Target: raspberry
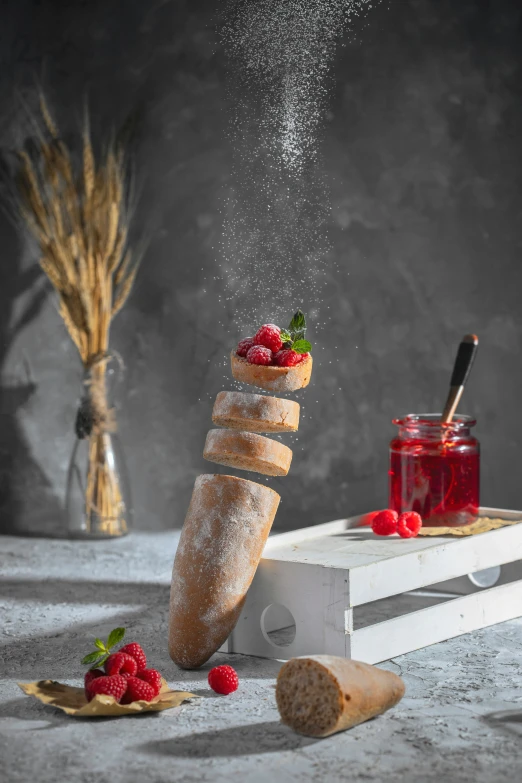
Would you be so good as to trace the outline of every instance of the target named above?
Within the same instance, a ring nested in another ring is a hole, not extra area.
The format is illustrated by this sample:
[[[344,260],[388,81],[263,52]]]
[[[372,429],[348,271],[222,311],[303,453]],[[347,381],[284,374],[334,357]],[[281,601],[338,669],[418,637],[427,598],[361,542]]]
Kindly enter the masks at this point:
[[[155,696],[159,695],[162,685],[162,677],[159,671],[155,669],[145,669],[138,672],[137,677],[152,686],[155,692]]]
[[[266,347],[259,345],[253,345],[248,351],[246,355],[247,361],[253,364],[264,365],[270,365],[272,362],[272,351]]]
[[[245,358],[248,351],[254,344],[254,338],[246,338],[241,340],[238,345],[236,350],[236,354],[241,357]]]
[[[127,689],[121,701],[122,704],[128,704],[134,701],[142,700],[150,702],[155,698],[156,694],[155,689],[152,685],[137,677],[131,676],[125,680],[127,687]]]
[[[124,674],[133,676],[137,673],[138,665],[135,659],[129,654],[120,651],[112,654],[107,658],[104,665],[105,671],[108,676],[115,675]]]
[[[310,355],[311,354],[307,352],[307,353],[298,354],[299,358],[299,362],[301,362],[308,358]]]
[[[284,367],[290,367],[294,366],[298,364],[302,361],[301,355],[297,353],[291,349],[284,349],[279,351],[274,357],[274,362],[277,366]]]
[[[137,664],[138,669],[136,670],[139,672],[145,669],[147,665],[147,661],[146,656],[141,646],[137,643],[133,642],[134,643],[129,643],[122,647],[119,652],[129,655],[134,658]]]
[[[87,671],[84,678],[84,682],[85,696],[89,701],[88,687],[93,680],[99,678],[97,677],[105,676],[103,671],[99,669],[93,669]]]
[[[380,512],[374,516],[371,522],[372,531],[377,535],[383,536],[387,536],[397,532],[398,514],[395,510],[387,509]]]
[[[401,537],[405,538],[416,537],[418,534],[422,526],[422,517],[416,512],[411,511],[400,514],[397,531]]]
[[[282,342],[280,334],[280,328],[273,324],[264,324],[256,333],[254,337],[254,344],[263,346],[270,349],[274,353],[278,351],[282,348]]]
[[[88,701],[91,701],[95,695],[108,695],[113,696],[116,701],[120,702],[127,689],[127,679],[117,674],[109,676],[99,676],[90,682],[87,688],[88,695],[87,696]]]
[[[238,675],[232,667],[228,665],[222,665],[213,668],[208,675],[208,682],[211,689],[218,693],[227,695],[237,690],[239,683]]]

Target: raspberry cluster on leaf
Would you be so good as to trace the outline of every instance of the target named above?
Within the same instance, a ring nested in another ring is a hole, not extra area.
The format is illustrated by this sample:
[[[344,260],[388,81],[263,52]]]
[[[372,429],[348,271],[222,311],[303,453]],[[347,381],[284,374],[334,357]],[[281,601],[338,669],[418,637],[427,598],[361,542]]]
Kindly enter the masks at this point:
[[[293,317],[287,329],[282,329],[278,326],[270,323],[264,324],[259,328],[253,337],[246,338],[240,341],[236,349],[236,354],[252,364],[268,366],[292,367],[297,365],[308,357],[312,347],[309,341],[305,339],[306,327],[306,320],[302,311],[298,310]]]
[[[162,677],[159,671],[147,667],[147,659],[142,647],[136,642],[129,643],[116,652],[111,652],[112,648],[122,640],[126,630],[118,627],[110,633],[106,644],[99,639],[95,639],[96,650],[85,657],[81,662],[91,667],[84,676],[84,686],[86,699],[90,701],[97,695],[105,695],[112,696],[117,703],[128,704],[138,700],[151,701],[159,695],[162,685]]]

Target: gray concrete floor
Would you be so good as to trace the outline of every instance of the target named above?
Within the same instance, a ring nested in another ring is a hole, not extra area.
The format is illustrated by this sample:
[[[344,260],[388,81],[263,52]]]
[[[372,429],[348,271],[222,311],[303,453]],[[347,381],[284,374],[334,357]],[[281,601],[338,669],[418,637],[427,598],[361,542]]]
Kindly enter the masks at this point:
[[[113,783],[225,781],[290,783],[296,781],[381,781],[403,783],[517,783],[522,777],[522,679],[520,673],[522,642],[522,619],[505,623],[398,658],[381,665],[402,675],[408,691],[402,702],[385,716],[319,742],[299,736],[280,725],[273,693],[279,663],[234,655],[218,655],[200,672],[182,672],[169,660],[166,644],[169,578],[178,532],[135,535],[116,542],[80,542],[0,537],[0,760],[0,779],[6,783]],[[50,678],[78,685],[84,672],[79,659],[92,649],[93,635],[105,636],[116,625],[125,625],[128,639],[142,642],[151,664],[162,670],[170,685],[202,694],[199,702],[161,713],[120,719],[76,720],[23,695],[15,683]],[[206,677],[210,666],[227,661],[238,670],[241,688],[232,696],[218,697],[207,689]]]

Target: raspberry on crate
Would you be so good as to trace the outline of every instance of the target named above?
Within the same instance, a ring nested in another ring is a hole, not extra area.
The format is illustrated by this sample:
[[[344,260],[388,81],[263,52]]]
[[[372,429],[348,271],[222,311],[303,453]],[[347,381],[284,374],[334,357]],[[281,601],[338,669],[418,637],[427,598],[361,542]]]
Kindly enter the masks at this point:
[[[383,536],[391,535],[397,532],[398,520],[398,516],[397,512],[390,509],[386,509],[381,511],[374,516],[371,521],[371,526],[372,530],[376,535]]]
[[[246,360],[252,364],[263,365],[267,366],[272,364],[273,355],[271,350],[266,347],[259,345],[253,345],[248,351],[246,355]]]
[[[275,354],[274,359],[274,364],[281,367],[290,367],[295,366],[301,362],[304,357],[300,354],[296,353],[293,349],[282,349]]]
[[[119,703],[126,692],[128,680],[122,676],[117,674],[109,676],[99,676],[91,681],[87,686],[87,698],[90,702],[96,695],[105,695],[112,696]]]
[[[281,337],[281,329],[277,326],[273,324],[264,324],[256,333],[254,337],[254,342],[256,345],[260,345],[270,349],[274,354],[281,349],[283,344]]]
[[[125,653],[130,656],[134,658],[137,664],[137,671],[139,672],[146,669],[147,665],[147,661],[146,656],[141,646],[137,642],[133,642],[125,645],[120,649],[119,653]]]
[[[208,675],[208,682],[211,689],[220,694],[227,695],[237,690],[239,685],[239,679],[237,674],[231,666],[227,665],[223,665],[212,668]]]
[[[241,357],[245,358],[247,354],[249,349],[254,345],[254,338],[245,338],[239,342],[236,350],[236,354]]]
[[[109,656],[105,662],[104,666],[107,676],[119,674],[132,676],[136,675],[138,669],[138,665],[136,661],[132,656],[120,651]]]
[[[151,702],[157,694],[154,686],[143,680],[137,677],[131,676],[125,680],[126,684],[126,690],[121,701],[122,704],[127,704],[141,700]]]
[[[405,538],[416,537],[418,534],[422,526],[422,518],[417,512],[411,511],[402,513],[399,517],[397,531],[401,537]]]

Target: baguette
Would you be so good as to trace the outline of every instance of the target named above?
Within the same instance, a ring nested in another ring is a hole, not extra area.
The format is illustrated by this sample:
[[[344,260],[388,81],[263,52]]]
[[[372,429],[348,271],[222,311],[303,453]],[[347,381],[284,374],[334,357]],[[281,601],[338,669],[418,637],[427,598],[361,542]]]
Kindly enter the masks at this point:
[[[233,476],[205,474],[197,477],[174,561],[171,588],[169,632],[169,652],[173,661],[181,668],[192,669],[203,665],[224,643],[236,624],[260,559],[278,507],[280,496],[268,487]]]
[[[276,699],[282,722],[301,734],[314,737],[325,737],[337,732],[347,729],[381,714],[397,704],[406,692],[402,679],[395,674],[364,663],[327,655],[312,655],[291,659],[283,665],[277,678]]]
[[[205,459],[212,462],[234,468],[251,471],[271,476],[287,476],[292,459],[292,450],[285,445],[275,440],[249,432],[234,431],[214,429],[208,432],[203,453]]]
[[[233,377],[237,380],[272,392],[283,393],[291,392],[307,386],[310,380],[313,362],[311,354],[297,365],[292,367],[283,367],[252,364],[244,358],[240,357],[233,351],[231,355],[231,368]]]
[[[235,429],[259,433],[284,432],[296,432],[299,424],[300,405],[292,400],[257,394],[232,391],[222,391],[217,395],[212,414],[212,420],[214,424],[231,429]]]

